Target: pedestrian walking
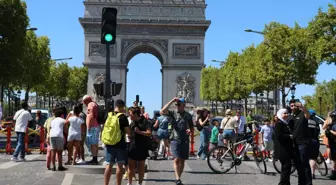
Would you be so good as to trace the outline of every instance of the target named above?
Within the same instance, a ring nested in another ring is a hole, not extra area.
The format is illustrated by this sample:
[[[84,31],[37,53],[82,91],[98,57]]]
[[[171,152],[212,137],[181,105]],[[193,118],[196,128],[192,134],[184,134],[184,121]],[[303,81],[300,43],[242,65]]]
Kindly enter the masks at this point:
[[[185,162],[189,157],[189,136],[193,129],[193,122],[192,117],[185,109],[186,102],[184,98],[173,98],[161,109],[160,114],[163,115],[171,115],[172,120],[172,132],[170,136],[171,144],[170,142],[171,152],[174,159],[174,167],[176,182],[175,180],[176,185],[183,185],[181,178],[184,168]],[[169,108],[174,102],[176,107],[177,112],[169,111]]]

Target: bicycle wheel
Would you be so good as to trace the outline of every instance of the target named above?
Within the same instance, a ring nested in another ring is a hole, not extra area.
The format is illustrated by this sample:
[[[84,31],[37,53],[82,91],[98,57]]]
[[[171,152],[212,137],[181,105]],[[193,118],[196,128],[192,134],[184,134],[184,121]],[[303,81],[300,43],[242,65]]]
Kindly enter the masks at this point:
[[[266,174],[267,172],[267,168],[266,163],[262,154],[262,153],[258,147],[254,147],[253,150],[253,156],[256,163],[262,174]]]
[[[276,171],[280,174],[281,174],[281,164],[279,159],[273,159],[273,166]],[[292,174],[296,171],[296,168],[294,162],[292,161],[291,175]]]
[[[232,151],[230,150],[226,147],[219,146],[210,150],[207,157],[207,162],[209,167],[213,172],[222,174],[226,173],[233,167],[234,163],[234,157]]]
[[[328,169],[327,164],[322,154],[320,152],[316,162],[318,172],[319,172],[321,176],[325,176],[328,175]]]

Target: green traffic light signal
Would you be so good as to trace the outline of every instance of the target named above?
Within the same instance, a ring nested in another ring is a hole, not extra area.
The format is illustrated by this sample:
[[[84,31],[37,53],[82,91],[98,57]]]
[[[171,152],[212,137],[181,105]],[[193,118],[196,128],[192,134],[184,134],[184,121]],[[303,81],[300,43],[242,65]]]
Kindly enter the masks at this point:
[[[105,41],[110,42],[113,40],[113,36],[110,34],[106,34],[105,37]]]

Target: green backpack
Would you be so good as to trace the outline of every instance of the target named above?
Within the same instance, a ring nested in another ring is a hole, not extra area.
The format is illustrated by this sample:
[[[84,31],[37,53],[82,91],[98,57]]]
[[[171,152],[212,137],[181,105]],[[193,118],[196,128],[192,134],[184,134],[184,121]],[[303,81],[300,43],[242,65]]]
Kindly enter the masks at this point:
[[[104,128],[102,134],[102,142],[107,145],[114,145],[118,143],[121,140],[122,136],[120,128],[119,120],[119,116],[124,114],[122,113],[118,113],[116,114],[112,112],[110,112],[109,114],[108,112],[108,117],[105,123]]]

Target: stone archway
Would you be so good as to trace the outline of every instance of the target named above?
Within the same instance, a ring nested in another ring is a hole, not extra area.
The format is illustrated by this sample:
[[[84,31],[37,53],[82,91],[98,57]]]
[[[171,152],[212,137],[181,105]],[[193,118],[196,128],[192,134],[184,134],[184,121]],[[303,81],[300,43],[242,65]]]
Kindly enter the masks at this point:
[[[200,86],[201,71],[204,65],[204,44],[205,34],[211,22],[206,20],[205,15],[206,4],[204,0],[154,0],[140,1],[118,0],[84,0],[85,10],[84,17],[79,19],[84,30],[85,38],[85,58],[84,65],[89,67],[88,93],[92,95],[94,81],[97,75],[104,73],[105,67],[105,46],[100,44],[100,37],[101,11],[103,7],[114,7],[118,9],[118,24],[116,44],[111,47],[111,81],[124,83],[121,94],[117,98],[126,99],[126,84],[127,64],[131,58],[140,53],[149,53],[155,56],[160,61],[162,68],[162,103],[164,104],[169,101],[172,97],[179,96],[185,96],[188,102],[194,106],[202,106],[203,102],[200,98],[199,90]]]

